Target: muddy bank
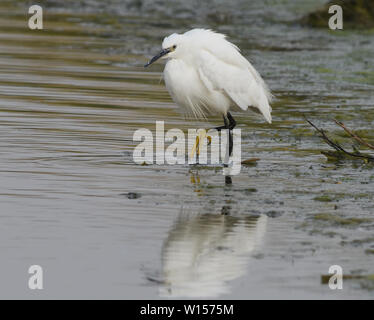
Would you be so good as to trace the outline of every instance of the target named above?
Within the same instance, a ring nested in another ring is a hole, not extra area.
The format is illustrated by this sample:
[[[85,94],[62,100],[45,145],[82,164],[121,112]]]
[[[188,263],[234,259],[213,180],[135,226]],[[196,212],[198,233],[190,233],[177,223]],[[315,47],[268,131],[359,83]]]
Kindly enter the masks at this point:
[[[307,26],[321,28],[327,28],[329,19],[332,15],[328,13],[329,7],[333,5],[340,5],[343,10],[344,27],[351,29],[361,29],[374,28],[374,1],[370,0],[338,0],[334,1],[331,1],[321,8],[305,16],[301,19],[301,23]]]

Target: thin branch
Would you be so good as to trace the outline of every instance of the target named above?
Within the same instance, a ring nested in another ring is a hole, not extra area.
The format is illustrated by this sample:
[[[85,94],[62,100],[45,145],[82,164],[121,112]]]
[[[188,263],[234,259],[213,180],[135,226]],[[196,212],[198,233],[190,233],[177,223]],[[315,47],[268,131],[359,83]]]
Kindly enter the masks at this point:
[[[335,119],[334,118],[335,123],[339,125],[341,127],[353,138],[358,142],[363,145],[369,148],[374,150],[374,145],[371,144],[366,141],[360,137],[358,136],[350,130],[341,122]]]
[[[321,136],[325,142],[337,151],[345,154],[351,157],[365,159],[370,161],[374,161],[374,157],[370,155],[365,155],[356,150],[355,153],[350,152],[345,150],[340,144],[331,140],[326,134],[324,130],[317,127],[310,121],[306,118],[305,119],[315,130],[321,134]]]

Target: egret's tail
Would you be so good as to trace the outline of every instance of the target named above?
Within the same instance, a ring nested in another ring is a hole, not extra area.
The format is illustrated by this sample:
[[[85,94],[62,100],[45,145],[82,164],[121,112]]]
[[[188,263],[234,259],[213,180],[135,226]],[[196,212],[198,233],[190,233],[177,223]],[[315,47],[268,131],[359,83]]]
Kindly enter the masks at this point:
[[[269,88],[261,76],[250,63],[249,65],[249,69],[256,81],[256,85],[254,91],[257,93],[253,99],[253,104],[261,113],[269,124],[272,122],[272,118],[271,114],[272,110],[270,104],[273,99],[273,96]]]
[[[268,123],[272,123],[272,118],[271,113],[272,109],[268,102],[267,102],[265,106],[260,108],[262,114]]]
[[[272,97],[270,93],[270,92],[265,89],[265,90],[261,92],[259,102],[256,106],[256,107],[261,113],[264,117],[268,123],[271,123],[272,122],[272,118],[271,113],[272,109],[269,102],[271,101]]]

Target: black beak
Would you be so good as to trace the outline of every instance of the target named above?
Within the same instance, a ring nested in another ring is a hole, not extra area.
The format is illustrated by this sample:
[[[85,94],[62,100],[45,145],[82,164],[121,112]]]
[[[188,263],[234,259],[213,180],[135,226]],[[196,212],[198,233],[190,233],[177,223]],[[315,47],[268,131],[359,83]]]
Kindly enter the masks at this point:
[[[169,53],[170,51],[170,49],[163,49],[146,64],[145,63],[144,67],[147,67],[159,59],[163,56]]]

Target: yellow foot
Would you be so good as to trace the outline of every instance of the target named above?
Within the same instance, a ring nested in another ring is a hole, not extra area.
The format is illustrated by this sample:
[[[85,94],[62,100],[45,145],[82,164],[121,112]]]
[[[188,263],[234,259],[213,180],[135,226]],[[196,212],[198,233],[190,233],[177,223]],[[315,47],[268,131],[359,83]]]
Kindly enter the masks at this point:
[[[208,145],[210,145],[212,140],[211,136],[209,136],[207,135],[205,130],[201,130],[200,129],[199,134],[196,138],[196,140],[191,150],[190,156],[191,160],[194,156],[195,155],[195,151],[198,156],[200,153],[200,146],[203,142],[205,137],[208,141]]]

